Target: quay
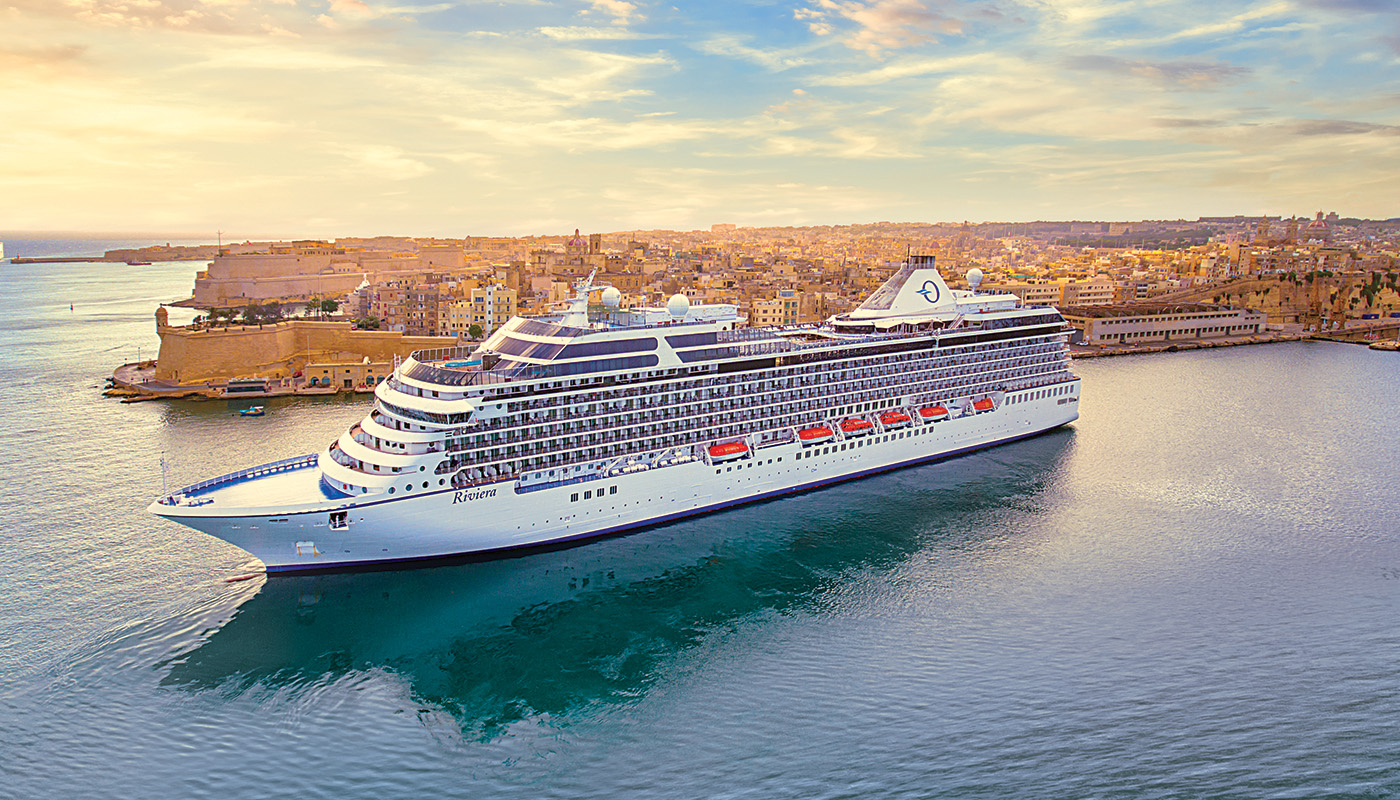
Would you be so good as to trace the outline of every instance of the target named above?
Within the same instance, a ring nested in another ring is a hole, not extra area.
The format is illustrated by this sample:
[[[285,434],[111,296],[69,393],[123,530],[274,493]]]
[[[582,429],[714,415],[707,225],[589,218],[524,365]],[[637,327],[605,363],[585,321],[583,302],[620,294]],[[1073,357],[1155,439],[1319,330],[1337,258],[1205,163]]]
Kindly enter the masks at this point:
[[[1262,333],[1244,336],[1175,340],[1163,340],[1132,344],[1070,345],[1071,357],[1077,359],[1107,357],[1183,351],[1287,342],[1293,342],[1317,337],[1301,332],[1269,331]]]
[[[139,361],[118,366],[109,380],[111,385],[102,393],[108,397],[119,397],[123,403],[131,403],[165,399],[255,399],[296,396],[326,396],[346,392],[360,394],[373,392],[372,387],[356,386],[347,389],[330,386],[313,386],[297,383],[287,379],[267,381],[265,390],[229,393],[227,383],[210,381],[202,385],[183,385],[157,377],[157,360]]]
[[[100,262],[106,260],[101,256],[56,257],[19,257],[17,256],[10,259],[11,264],[36,264],[59,263],[77,263]]]

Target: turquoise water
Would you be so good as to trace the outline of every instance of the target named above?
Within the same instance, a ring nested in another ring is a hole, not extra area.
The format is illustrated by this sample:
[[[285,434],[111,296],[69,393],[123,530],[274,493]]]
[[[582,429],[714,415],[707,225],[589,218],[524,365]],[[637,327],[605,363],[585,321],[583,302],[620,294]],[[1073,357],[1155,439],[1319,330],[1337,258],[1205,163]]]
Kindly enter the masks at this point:
[[[104,377],[139,346],[154,351],[154,303],[187,295],[197,264],[1,266],[3,326],[0,541],[0,797],[779,797],[1372,798],[1400,796],[1400,492],[1396,484],[1398,356],[1351,346],[1302,343],[1081,362],[1083,419],[1070,428],[989,451],[565,550],[486,563],[393,572],[225,582],[247,559],[236,549],[143,512],[160,489],[162,452],[173,484],[317,449],[363,412],[365,398],[270,400],[265,418],[239,418],[229,403],[119,403],[98,396]]]

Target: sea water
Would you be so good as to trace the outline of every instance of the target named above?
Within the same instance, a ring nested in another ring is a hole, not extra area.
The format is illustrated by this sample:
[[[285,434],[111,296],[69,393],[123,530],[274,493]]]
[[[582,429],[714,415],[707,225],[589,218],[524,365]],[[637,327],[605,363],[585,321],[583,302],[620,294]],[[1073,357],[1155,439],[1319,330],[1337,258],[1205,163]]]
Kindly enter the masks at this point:
[[[1400,796],[1400,494],[1397,479],[1400,356],[1343,344],[1295,343],[1076,362],[1083,384],[1080,421],[1032,440],[559,551],[483,563],[397,571],[225,582],[247,572],[241,551],[143,511],[162,488],[317,449],[365,413],[367,397],[269,399],[265,418],[241,418],[229,402],[120,403],[99,394],[115,365],[155,354],[155,304],[188,296],[197,263],[1,265],[0,571],[0,798],[521,797],[1375,798]]]

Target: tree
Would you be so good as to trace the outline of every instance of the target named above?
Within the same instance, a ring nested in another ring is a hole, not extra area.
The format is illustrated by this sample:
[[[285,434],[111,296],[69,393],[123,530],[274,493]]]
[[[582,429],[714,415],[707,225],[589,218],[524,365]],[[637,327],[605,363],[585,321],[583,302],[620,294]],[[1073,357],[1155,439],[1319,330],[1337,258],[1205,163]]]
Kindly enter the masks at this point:
[[[261,311],[257,303],[249,302],[242,312],[242,318],[246,323],[253,324],[260,322],[261,318]]]
[[[262,320],[272,322],[278,321],[283,318],[284,314],[281,304],[277,302],[273,301],[265,304],[261,307],[260,314]]]
[[[478,340],[482,338],[484,332],[479,324],[472,324],[468,330],[468,337],[473,340]]]
[[[331,299],[326,299],[321,301],[320,302],[320,310],[325,313],[335,313],[338,309],[339,305],[338,301]]]
[[[379,330],[381,324],[379,318],[372,316],[368,316],[355,320],[355,327],[362,330]]]
[[[318,315],[321,308],[321,302],[317,299],[313,298],[305,303],[305,313],[307,316]]]

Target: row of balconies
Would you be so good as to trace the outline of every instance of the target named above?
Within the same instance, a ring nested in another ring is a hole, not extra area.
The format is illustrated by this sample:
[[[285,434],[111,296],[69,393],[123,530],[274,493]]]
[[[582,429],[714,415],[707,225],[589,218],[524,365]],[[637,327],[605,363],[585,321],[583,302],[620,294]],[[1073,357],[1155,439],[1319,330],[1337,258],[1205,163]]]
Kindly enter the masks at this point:
[[[620,419],[617,426],[581,434],[556,434],[550,439],[531,437],[522,451],[514,446],[492,447],[496,442],[475,441],[476,446],[459,450],[462,440],[448,442],[449,451],[466,455],[465,463],[542,455],[561,451],[560,444],[575,444],[584,447],[635,440],[636,426]],[[1015,371],[989,371],[974,383],[946,381],[925,381],[924,385],[902,387],[901,393],[924,394],[944,392],[955,395],[988,390],[981,387],[1014,382],[1044,383],[1043,378],[1064,372],[1062,365],[1048,363],[1041,369],[1023,369]],[[740,422],[747,422],[767,417],[810,416],[810,412],[797,413],[796,404],[789,398],[784,402],[764,407],[752,407],[732,413],[730,418]],[[711,432],[716,426],[706,424],[714,417],[712,412],[702,416],[688,417],[689,424],[677,424],[669,420],[661,420],[660,434],[681,434],[703,431],[700,441],[716,435]],[[858,404],[878,400],[881,395],[888,396],[890,387],[884,387],[885,391],[871,390],[844,397],[836,405]],[[576,439],[577,443],[566,441],[571,438]]]
[[[568,450],[540,450],[533,447],[495,449],[488,459],[477,461],[457,455],[439,465],[436,472],[440,474],[468,468],[477,475],[510,475],[542,469],[551,469],[600,458],[613,458],[736,435],[759,432],[741,423],[749,420],[735,418],[734,423],[707,429],[704,436],[689,437],[684,441],[669,441],[662,443],[661,439],[640,439],[624,436],[611,436]],[[1048,373],[1040,379],[998,383],[988,382],[959,387],[958,395],[967,396],[1002,391],[1015,391],[1061,382],[1062,376],[1048,381]],[[768,429],[786,428],[813,422],[812,415],[788,414],[767,419]],[[604,453],[602,445],[629,444],[633,446]]]

